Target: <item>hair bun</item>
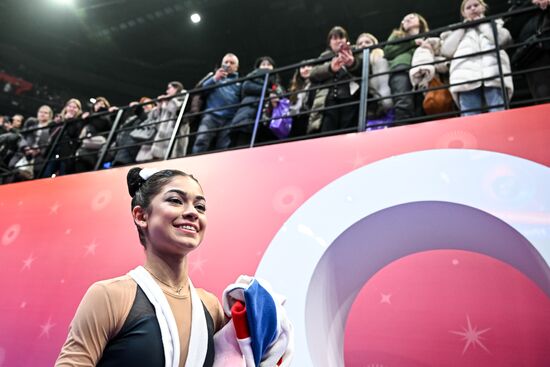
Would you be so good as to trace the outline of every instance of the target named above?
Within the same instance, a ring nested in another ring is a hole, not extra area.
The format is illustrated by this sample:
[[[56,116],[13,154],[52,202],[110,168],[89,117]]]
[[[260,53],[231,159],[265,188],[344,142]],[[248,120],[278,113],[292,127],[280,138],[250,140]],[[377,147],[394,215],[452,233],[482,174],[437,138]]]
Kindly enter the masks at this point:
[[[137,191],[143,183],[145,181],[140,175],[140,173],[142,169],[141,167],[134,167],[128,171],[127,178],[127,183],[129,195],[132,197],[134,197]]]

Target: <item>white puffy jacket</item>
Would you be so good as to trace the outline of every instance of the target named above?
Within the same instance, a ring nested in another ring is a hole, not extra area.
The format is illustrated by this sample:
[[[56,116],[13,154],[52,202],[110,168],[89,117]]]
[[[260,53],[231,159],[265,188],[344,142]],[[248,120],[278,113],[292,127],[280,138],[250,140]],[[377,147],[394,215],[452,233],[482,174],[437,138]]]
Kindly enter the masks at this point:
[[[450,87],[451,94],[458,105],[458,93],[476,89],[482,86],[495,87],[501,87],[497,57],[494,51],[480,55],[461,58],[451,61],[450,74],[450,81],[451,85],[456,83],[471,82]],[[453,58],[479,52],[495,49],[495,43],[490,23],[483,23],[474,27],[445,32],[441,34],[441,54],[448,58]],[[503,27],[503,21],[499,19],[497,23],[497,30],[499,45],[504,46],[512,41],[509,31]],[[503,74],[510,73],[511,69],[509,57],[505,51],[501,50],[500,54]],[[507,93],[508,101],[513,93],[513,78],[509,76],[504,78],[504,82]],[[479,79],[492,77],[496,78],[483,81],[472,81]]]
[[[370,61],[370,65],[372,69],[372,74],[383,74],[369,78],[369,91],[375,98],[388,97],[392,94],[389,85],[389,68],[388,60],[382,55],[371,53]],[[386,112],[393,107],[393,102],[392,98],[386,98],[378,101],[379,105],[385,113]]]
[[[441,56],[441,40],[436,37],[431,37],[425,40],[430,44],[431,48],[420,46],[414,52],[409,73],[410,80],[413,88],[427,89],[431,80],[438,74],[447,74],[449,71],[449,63],[445,58]]]

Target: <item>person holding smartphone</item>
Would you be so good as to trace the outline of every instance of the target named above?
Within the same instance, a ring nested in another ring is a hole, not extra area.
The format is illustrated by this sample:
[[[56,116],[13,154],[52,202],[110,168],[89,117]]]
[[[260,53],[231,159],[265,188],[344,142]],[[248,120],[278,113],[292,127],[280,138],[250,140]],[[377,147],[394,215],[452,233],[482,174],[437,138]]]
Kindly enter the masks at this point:
[[[314,66],[310,74],[310,79],[313,84],[320,85],[333,84],[327,88],[320,89],[316,92],[313,104],[313,110],[336,106],[359,100],[359,84],[351,79],[361,75],[362,58],[359,54],[354,55],[351,48],[347,31],[343,27],[335,26],[328,32],[327,41],[328,49],[321,54],[320,58],[332,56],[330,60]],[[308,125],[308,133],[319,131],[324,132],[335,130],[350,128],[357,124],[358,112],[358,104],[321,111],[312,112]]]
[[[241,83],[234,81],[239,78],[238,70],[239,66],[239,61],[236,55],[229,53],[223,57],[221,65],[213,75],[206,79],[202,85],[203,87],[216,86],[216,88],[208,90],[206,100],[205,112],[199,125],[198,132],[192,151],[193,154],[204,152],[210,149],[211,143],[213,143],[213,149],[224,149],[228,148],[230,143],[229,130],[230,123],[237,110],[237,105],[240,101],[241,91]],[[211,130],[228,126],[228,129],[216,131]]]

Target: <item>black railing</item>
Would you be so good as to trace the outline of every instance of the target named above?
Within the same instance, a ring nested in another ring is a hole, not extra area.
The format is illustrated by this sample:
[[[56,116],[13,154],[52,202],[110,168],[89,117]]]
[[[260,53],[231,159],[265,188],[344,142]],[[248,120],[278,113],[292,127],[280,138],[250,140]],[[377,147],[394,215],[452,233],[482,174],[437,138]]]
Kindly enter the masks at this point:
[[[252,131],[248,147],[269,144],[279,141],[290,141],[365,130],[369,104],[410,95],[419,96],[431,91],[443,90],[469,83],[486,81],[498,79],[503,95],[504,104],[490,107],[501,107],[505,109],[537,103],[549,102],[550,98],[535,98],[510,102],[506,92],[505,78],[510,77],[518,78],[534,72],[538,72],[550,69],[550,65],[504,73],[500,51],[509,51],[524,46],[528,42],[520,42],[502,47],[498,40],[497,19],[516,16],[535,11],[536,6],[440,28],[414,36],[409,36],[388,42],[383,42],[364,49],[353,49],[353,53],[357,59],[362,60],[361,76],[350,76],[344,80],[320,84],[314,84],[303,90],[279,93],[275,96],[267,95],[267,88],[270,76],[295,70],[303,66],[320,64],[332,60],[332,55],[312,59],[271,70],[265,70],[265,74],[256,74],[186,91],[172,97],[165,97],[135,105],[121,107],[116,112],[105,112],[91,115],[86,119],[69,120],[62,123],[28,129],[21,132],[21,137],[29,136],[40,130],[46,129],[55,135],[48,146],[35,146],[30,148],[41,151],[38,157],[29,158],[26,164],[21,151],[17,152],[8,166],[0,166],[0,182],[7,181],[21,170],[32,168],[35,178],[44,177],[49,163],[61,163],[89,157],[95,160],[93,171],[110,166],[113,162],[119,165],[113,158],[118,152],[139,149],[161,143],[168,143],[163,147],[162,156],[153,157],[153,160],[164,160],[189,154],[191,150],[189,144],[183,154],[173,154],[175,145],[181,139],[193,141],[201,132],[195,131],[195,126],[190,127],[190,121],[199,120],[206,114],[249,106],[257,106],[254,120],[237,126],[229,124],[215,129],[210,129],[206,133],[216,133],[237,128],[249,127]],[[374,98],[368,96],[369,80],[373,78],[391,75],[392,71],[386,71],[374,74],[370,74],[370,55],[373,49],[438,35],[445,31],[451,31],[462,28],[475,27],[483,23],[489,23],[493,34],[495,45],[493,49],[412,66],[398,71],[408,71],[414,67],[448,63],[454,60],[479,56],[495,53],[499,72],[492,76],[464,82],[413,90]],[[271,122],[271,117],[265,114],[266,106],[275,98],[286,98],[299,93],[316,93],[323,89],[332,88],[352,82],[360,84],[359,97],[355,100],[319,108],[310,108],[303,112],[290,113],[286,116],[294,119],[316,113],[322,113],[347,107],[358,106],[358,119],[356,127],[322,132],[316,131],[303,136],[257,142],[258,128]],[[199,111],[191,111],[187,108],[192,97],[207,94],[214,89],[234,83],[244,83],[255,78],[263,78],[261,95],[252,102],[227,105],[218,108]],[[107,114],[112,120],[112,125],[109,131],[105,131],[89,136],[68,137],[65,133],[71,125],[77,123],[85,125],[88,119],[100,117]],[[136,113],[136,109],[142,109],[153,103],[169,102],[176,98],[179,103],[176,114],[171,114],[169,118],[153,120],[149,119],[141,120]],[[485,112],[488,107],[467,111],[454,110],[436,114],[417,116],[396,121],[399,125],[457,116],[462,112]],[[128,138],[126,144],[119,145],[124,140],[117,137],[127,136],[137,129],[155,131],[149,139],[134,141]],[[83,146],[86,140],[100,137],[101,147],[87,152],[73,148]],[[155,138],[162,124],[169,124],[170,133],[169,137]],[[65,144],[71,144],[70,154],[59,149]],[[539,42],[550,42],[550,38],[540,38]],[[135,160],[130,160],[121,164],[135,164]],[[17,157],[22,157],[16,163]]]

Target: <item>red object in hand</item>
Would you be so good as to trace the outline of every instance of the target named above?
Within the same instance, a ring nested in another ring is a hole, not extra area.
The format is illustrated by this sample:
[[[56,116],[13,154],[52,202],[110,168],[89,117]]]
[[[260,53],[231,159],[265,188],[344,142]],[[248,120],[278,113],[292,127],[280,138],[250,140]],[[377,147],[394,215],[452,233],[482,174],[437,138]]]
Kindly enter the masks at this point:
[[[231,309],[231,313],[236,333],[238,339],[242,339],[249,338],[250,334],[248,326],[246,312],[246,308],[245,304],[240,301],[236,301],[233,305]]]

